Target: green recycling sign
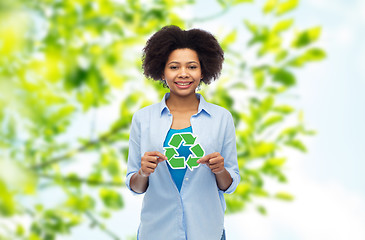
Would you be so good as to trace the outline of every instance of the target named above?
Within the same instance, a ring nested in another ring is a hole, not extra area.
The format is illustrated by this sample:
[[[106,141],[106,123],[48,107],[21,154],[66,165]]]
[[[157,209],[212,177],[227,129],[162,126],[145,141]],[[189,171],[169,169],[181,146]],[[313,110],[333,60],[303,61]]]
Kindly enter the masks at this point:
[[[203,149],[200,144],[195,144],[196,138],[193,134],[189,133],[174,133],[168,143],[169,147],[164,147],[165,155],[168,159],[167,161],[172,169],[183,169],[187,167],[191,170],[199,166],[198,160],[203,157],[205,153]],[[190,146],[189,150],[195,155],[190,154],[187,160],[183,157],[177,157],[178,153],[177,150],[184,141],[184,146]]]

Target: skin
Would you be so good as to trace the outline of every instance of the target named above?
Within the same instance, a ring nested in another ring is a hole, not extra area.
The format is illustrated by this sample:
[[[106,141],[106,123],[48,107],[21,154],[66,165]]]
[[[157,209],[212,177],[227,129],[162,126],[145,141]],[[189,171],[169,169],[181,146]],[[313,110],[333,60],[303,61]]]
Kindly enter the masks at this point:
[[[173,117],[173,122],[171,128],[176,129],[182,129],[190,126],[190,119],[192,115],[198,112],[199,101],[195,94],[200,81],[203,77],[201,70],[200,62],[196,51],[186,48],[184,49],[177,49],[171,52],[165,66],[162,77],[166,82],[170,90],[170,97],[165,101]],[[148,187],[148,178],[153,173],[160,162],[167,160],[167,157],[158,151],[154,151],[150,152],[146,152],[141,159],[141,167],[138,172],[132,176],[130,185],[133,190],[138,193],[142,193],[146,191]],[[232,179],[229,173],[224,166],[224,159],[218,151],[207,155],[200,159],[197,163],[206,164],[216,176],[218,188],[224,191],[231,185]],[[189,83],[189,87],[179,87],[177,83]]]

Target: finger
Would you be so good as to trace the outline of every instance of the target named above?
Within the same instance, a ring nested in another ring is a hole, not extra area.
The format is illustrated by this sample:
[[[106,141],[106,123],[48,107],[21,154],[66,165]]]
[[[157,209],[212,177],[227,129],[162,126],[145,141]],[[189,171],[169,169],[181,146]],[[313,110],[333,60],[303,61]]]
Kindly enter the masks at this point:
[[[153,170],[157,167],[157,163],[147,162],[149,163],[144,164],[142,168],[145,169],[149,170]]]
[[[146,171],[149,173],[153,173],[155,170],[156,169],[152,167],[148,167],[147,169],[146,167]]]
[[[156,156],[162,159],[167,160],[167,157],[161,153],[157,151],[154,151],[150,152],[146,152],[145,155],[152,156]]]
[[[221,172],[224,168],[224,164],[222,163],[218,163],[214,164],[210,164],[209,167],[213,173]]]
[[[162,162],[167,160],[168,159],[164,159],[158,158],[157,161],[158,159],[158,163]]]
[[[146,156],[142,157],[141,165],[143,163],[147,164],[150,163],[157,164],[158,162],[158,157],[150,156]]]
[[[209,166],[211,170],[218,169],[219,168],[223,168],[224,166],[224,165],[220,163],[215,163],[217,164],[210,164]]]
[[[222,156],[218,156],[218,157],[211,158],[209,161],[209,164],[214,165],[214,164],[218,164],[223,162],[224,164],[224,158]]]
[[[149,160],[150,162],[159,163],[166,160],[167,159],[163,159],[157,156],[150,156],[146,157],[151,160]]]
[[[209,159],[208,160],[207,156],[205,156],[203,157],[196,161],[198,162],[196,163],[207,164]]]
[[[209,154],[201,158],[196,162],[198,163],[207,164],[211,157],[211,154]]]
[[[214,158],[220,156],[220,153],[216,152],[209,154],[203,157],[197,161],[197,163],[201,163],[206,164],[206,162],[210,160],[212,158]]]

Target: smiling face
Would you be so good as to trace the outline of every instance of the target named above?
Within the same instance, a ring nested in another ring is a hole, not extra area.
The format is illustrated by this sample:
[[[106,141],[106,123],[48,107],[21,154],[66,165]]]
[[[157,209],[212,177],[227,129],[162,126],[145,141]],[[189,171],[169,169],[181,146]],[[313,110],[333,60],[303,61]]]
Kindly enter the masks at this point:
[[[177,49],[171,52],[165,65],[164,72],[162,77],[166,82],[170,90],[170,94],[181,96],[187,96],[191,94],[195,94],[195,90],[198,86],[202,77],[200,62],[196,51],[186,48],[182,49]]]

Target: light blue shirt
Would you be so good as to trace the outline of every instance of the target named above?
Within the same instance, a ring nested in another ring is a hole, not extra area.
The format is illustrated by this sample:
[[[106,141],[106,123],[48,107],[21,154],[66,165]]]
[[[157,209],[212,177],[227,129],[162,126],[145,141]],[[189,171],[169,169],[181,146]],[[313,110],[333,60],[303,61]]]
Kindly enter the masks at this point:
[[[196,142],[202,146],[206,155],[218,151],[224,158],[225,167],[233,179],[231,186],[225,191],[221,191],[217,185],[215,175],[206,164],[202,164],[193,170],[187,169],[185,174],[180,193],[173,181],[169,172],[166,161],[159,163],[154,172],[149,177],[149,184],[144,196],[141,214],[141,221],[138,232],[138,240],[159,240],[163,239],[174,240],[220,240],[224,227],[224,214],[226,207],[223,193],[232,193],[236,188],[240,180],[237,157],[235,129],[231,112],[219,106],[206,102],[200,94],[195,94],[200,101],[197,113],[191,116],[190,120],[192,131],[197,138]],[[133,115],[130,133],[128,162],[126,180],[126,186],[130,189],[130,180],[133,174],[137,173],[141,166],[141,158],[145,152],[154,151],[164,153],[163,144],[172,123],[172,116],[166,104],[166,100],[171,94],[167,93],[160,103],[154,104],[139,110]]]

